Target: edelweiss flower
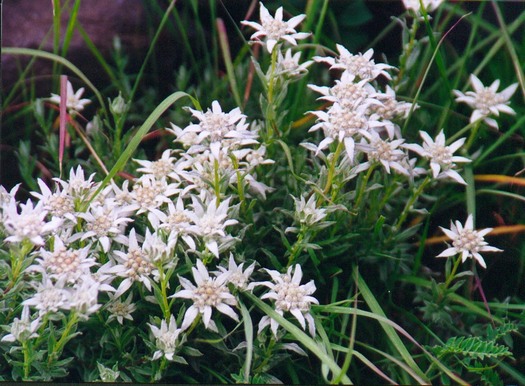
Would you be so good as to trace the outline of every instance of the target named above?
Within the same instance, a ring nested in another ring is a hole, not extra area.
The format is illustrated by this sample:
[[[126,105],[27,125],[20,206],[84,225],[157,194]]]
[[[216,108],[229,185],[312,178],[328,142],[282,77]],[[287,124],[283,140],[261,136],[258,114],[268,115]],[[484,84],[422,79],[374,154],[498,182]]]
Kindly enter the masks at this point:
[[[218,258],[221,247],[226,247],[233,242],[234,238],[225,232],[225,227],[239,223],[233,219],[228,219],[228,214],[230,198],[225,199],[218,205],[215,197],[208,202],[204,202],[195,196],[192,196],[193,206],[193,211],[186,213],[193,224],[191,228],[192,233],[203,238],[206,248]]]
[[[407,10],[412,10],[417,14],[419,14],[421,10],[421,5],[420,0],[402,0],[404,5]],[[431,12],[437,8],[444,0],[422,0],[423,6],[425,7],[426,11],[427,12]]]
[[[173,361],[176,352],[180,345],[179,336],[183,329],[177,327],[175,319],[172,314],[168,325],[165,320],[162,320],[160,329],[153,325],[148,323],[155,338],[158,350],[154,352],[152,360],[160,359],[163,355],[168,361]]]
[[[253,271],[255,267],[255,261],[243,271],[243,267],[244,263],[237,265],[233,256],[233,254],[230,254],[228,266],[228,269],[219,265],[218,268],[222,273],[226,273],[228,276],[227,282],[232,284],[239,289],[244,290],[247,288],[249,278]]]
[[[367,131],[384,126],[382,122],[377,121],[376,117],[370,117],[366,115],[368,105],[363,104],[353,109],[344,107],[336,103],[326,111],[312,111],[311,113],[315,115],[319,118],[317,123],[308,131],[312,132],[322,127],[325,137],[319,144],[316,154],[325,149],[328,145],[336,140],[344,143],[348,157],[352,160],[354,156],[355,140],[360,138],[363,131]]]
[[[73,167],[70,171],[69,179],[65,181],[58,178],[52,178],[62,186],[62,192],[65,192],[73,197],[82,199],[86,197],[92,190],[96,188],[96,184],[92,181],[96,173],[91,174],[87,180],[85,179],[84,172],[81,166],[78,166],[76,170]]]
[[[179,185],[178,183],[168,183],[166,178],[157,179],[151,175],[147,174],[139,178],[133,187],[131,194],[132,201],[132,205],[138,207],[137,214],[148,212],[152,209],[160,207],[164,203],[168,203],[171,201],[170,197],[180,192]]]
[[[124,319],[133,320],[133,318],[131,315],[136,309],[136,305],[132,301],[133,294],[131,292],[125,301],[121,301],[120,297],[116,297],[114,294],[108,293],[110,301],[106,306],[106,308],[111,314],[108,319],[108,322],[115,318],[122,326]]]
[[[406,102],[397,100],[395,91],[387,85],[385,93],[378,93],[374,95],[379,103],[371,104],[370,109],[372,113],[376,113],[383,119],[387,120],[391,120],[399,117],[405,119],[406,119],[411,109],[413,104]],[[417,109],[420,106],[416,105],[413,109]]]
[[[314,57],[313,59],[318,62],[324,62],[330,64],[332,69],[341,69],[348,72],[362,80],[367,80],[371,81],[381,75],[390,80],[391,76],[386,70],[395,68],[391,66],[383,63],[376,64],[372,58],[374,53],[372,47],[363,54],[352,54],[343,46],[339,44],[335,44],[339,53],[339,58],[325,57]]]
[[[59,309],[66,310],[70,310],[72,302],[71,293],[64,287],[65,283],[65,278],[59,278],[55,284],[50,278],[44,274],[41,283],[38,283],[37,287],[37,291],[34,296],[23,301],[21,304],[35,307],[39,311],[39,315],[42,316],[48,313],[56,313]]]
[[[488,125],[498,129],[498,124],[494,119],[487,117],[492,114],[499,117],[499,112],[514,115],[515,111],[508,105],[511,97],[517,89],[518,83],[514,83],[497,94],[497,89],[499,88],[500,80],[495,80],[489,87],[485,87],[475,75],[471,73],[470,78],[470,82],[475,91],[468,91],[464,94],[458,90],[452,90],[456,97],[456,101],[466,103],[474,109],[470,118],[470,124],[482,118]]]
[[[300,51],[292,55],[292,51],[290,48],[285,51],[284,57],[281,51],[278,52],[278,57],[276,67],[276,71],[277,75],[279,75],[291,78],[298,78],[304,75],[308,72],[308,67],[313,63],[312,59],[301,64],[299,62],[301,55]]]
[[[47,272],[52,277],[58,277],[63,276],[67,282],[74,282],[82,275],[89,273],[89,268],[97,264],[93,257],[88,257],[90,250],[90,245],[80,249],[73,249],[66,247],[60,237],[56,236],[54,238],[53,253],[42,248],[39,252],[40,257],[35,260],[40,264],[32,266],[34,271]]]
[[[195,242],[191,236],[191,221],[190,217],[191,211],[185,208],[183,199],[179,196],[174,204],[172,200],[168,204],[167,210],[161,211],[156,209],[151,211],[152,215],[149,221],[153,220],[152,226],[155,228],[162,229],[169,233],[169,238],[172,239],[177,240],[179,236],[181,237],[191,250],[195,250],[196,246]]]
[[[493,228],[486,228],[482,230],[474,230],[473,225],[473,219],[471,213],[463,226],[459,221],[455,221],[455,225],[451,220],[451,228],[447,229],[440,227],[443,232],[452,240],[452,246],[448,248],[436,257],[448,257],[461,254],[462,262],[465,262],[468,257],[474,258],[483,268],[486,268],[486,264],[479,252],[501,252],[502,250],[488,245],[488,243],[484,240],[484,236],[491,232]]]
[[[228,133],[239,130],[245,130],[249,126],[245,122],[246,116],[242,114],[240,108],[235,108],[228,113],[223,112],[219,102],[216,100],[212,102],[212,107],[205,112],[188,108],[192,115],[200,121],[198,124],[193,124],[187,127],[184,131],[198,133],[200,141],[201,140],[209,136],[211,142],[219,141],[227,136]]]
[[[340,104],[342,106],[352,108],[359,106],[361,104],[376,104],[381,106],[381,103],[377,101],[376,97],[380,95],[367,79],[356,82],[356,76],[348,72],[344,72],[339,80],[335,80],[335,85],[332,87],[308,85],[309,88],[323,95],[320,99]]]
[[[273,282],[260,282],[250,284],[249,289],[262,284],[271,290],[260,297],[263,299],[271,299],[275,300],[275,309],[278,314],[282,315],[286,312],[290,312],[298,321],[304,330],[306,326],[305,320],[308,324],[310,334],[315,337],[315,323],[311,314],[309,313],[311,304],[318,304],[318,300],[310,296],[316,289],[313,279],[305,285],[300,285],[302,277],[302,271],[301,267],[298,263],[295,267],[289,267],[286,273],[282,274],[277,271],[265,269],[268,274],[272,277]],[[278,322],[268,316],[264,316],[259,323],[259,334],[269,324],[273,333],[277,337]],[[294,271],[292,277],[292,270]]]
[[[172,152],[169,148],[162,153],[161,158],[155,161],[151,161],[135,159],[133,160],[138,163],[143,167],[137,169],[137,171],[148,175],[152,175],[156,179],[160,180],[160,179],[169,177],[178,180],[180,179],[174,164],[176,160],[175,158],[170,156]]]
[[[65,191],[57,188],[54,194],[45,183],[39,178],[37,181],[41,191],[41,193],[31,192],[32,195],[40,200],[43,204],[43,208],[53,216],[67,218],[76,223],[76,220],[74,215],[75,209],[74,200],[72,196]]]
[[[405,139],[391,140],[383,140],[377,133],[372,131],[373,132],[363,132],[362,134],[369,143],[363,142],[356,145],[356,149],[360,150],[367,154],[368,160],[367,162],[362,163],[356,167],[355,172],[358,173],[368,169],[374,164],[381,164],[385,169],[388,174],[390,174],[391,168],[401,174],[410,175],[406,160],[407,156],[404,151],[399,148],[403,143]]]
[[[66,104],[69,114],[73,115],[83,110],[85,106],[92,102],[88,99],[80,99],[84,92],[84,88],[83,87],[79,89],[75,92],[71,83],[67,80],[67,91]],[[52,93],[49,99],[50,102],[60,105],[60,101],[61,99],[60,95],[54,94]]]
[[[304,225],[310,227],[317,223],[321,221],[326,217],[327,213],[327,209],[323,208],[317,208],[316,203],[316,199],[315,194],[312,194],[307,202],[304,196],[299,197],[301,198],[292,197],[295,203],[295,211],[294,216],[296,220],[301,226]],[[288,227],[285,232],[297,232],[300,230],[295,227]]]
[[[293,45],[297,45],[297,40],[304,39],[311,35],[308,33],[298,33],[294,28],[303,21],[306,16],[303,14],[293,17],[287,21],[283,21],[283,9],[281,6],[276,10],[275,17],[272,17],[261,1],[260,6],[260,23],[261,24],[249,21],[242,21],[241,24],[249,26],[257,30],[251,37],[250,39],[256,43],[260,43],[259,38],[266,36],[266,46],[269,53],[271,53],[276,45],[280,40],[284,40]]]
[[[83,320],[87,320],[89,316],[97,311],[101,306],[98,302],[98,295],[100,287],[100,283],[96,280],[92,278],[91,274],[88,273],[81,276],[77,283],[71,289],[71,295],[70,308],[76,311],[79,317]]]
[[[455,163],[467,163],[472,161],[467,158],[459,156],[453,156],[453,153],[462,146],[466,139],[462,138],[447,146],[445,144],[446,140],[442,129],[434,140],[425,132],[420,130],[420,134],[424,141],[423,146],[416,144],[403,144],[402,146],[407,149],[411,150],[424,157],[430,159],[430,165],[434,178],[438,179],[446,177],[451,178],[457,182],[466,185],[466,183],[462,177],[454,170]]]
[[[129,233],[129,245],[127,253],[120,251],[113,251],[115,257],[119,264],[113,267],[111,271],[121,277],[125,278],[120,284],[115,294],[116,298],[120,296],[128,290],[135,281],[143,283],[146,288],[151,292],[151,285],[149,277],[155,270],[155,266],[148,255],[143,250],[139,245],[134,227]]]
[[[1,340],[3,342],[13,342],[17,341],[23,343],[32,338],[38,337],[39,336],[36,332],[40,326],[40,317],[37,317],[35,320],[31,321],[29,307],[25,305],[22,311],[21,319],[15,318],[11,326],[10,330],[10,334],[4,336]]]
[[[20,214],[18,211],[16,202],[13,198],[4,209],[3,215],[4,227],[6,232],[9,236],[5,238],[5,242],[21,242],[27,239],[31,241],[34,245],[41,246],[45,244],[43,237],[57,230],[64,221],[54,216],[49,222],[44,221],[48,213],[43,208],[43,204],[39,201],[35,207],[29,199],[26,204],[20,204]]]
[[[237,302],[235,298],[229,291],[226,285],[229,277],[229,272],[222,272],[212,279],[201,260],[197,259],[196,268],[192,266],[192,271],[195,282],[197,286],[193,285],[189,280],[179,276],[180,283],[184,289],[169,297],[190,299],[194,302],[186,311],[181,329],[186,330],[193,322],[199,314],[202,314],[203,321],[206,328],[216,332],[218,331],[216,325],[211,319],[212,307],[216,308],[220,312],[230,317],[236,321],[240,321],[231,306],[236,306]]]
[[[75,233],[70,240],[71,241],[91,239],[99,243],[105,253],[108,253],[112,240],[125,245],[127,238],[124,234],[124,229],[127,223],[133,220],[127,217],[127,209],[116,205],[113,201],[107,200],[104,205],[91,207],[89,212],[82,213],[78,213],[77,216],[85,220],[84,231]]]

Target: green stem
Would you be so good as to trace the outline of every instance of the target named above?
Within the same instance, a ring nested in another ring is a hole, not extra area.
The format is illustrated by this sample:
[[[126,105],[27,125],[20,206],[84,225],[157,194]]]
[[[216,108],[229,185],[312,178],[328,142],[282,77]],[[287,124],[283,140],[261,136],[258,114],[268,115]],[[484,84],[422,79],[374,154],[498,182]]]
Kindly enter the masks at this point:
[[[30,350],[29,343],[26,339],[26,341],[22,342],[22,346],[24,358],[24,363],[23,367],[24,371],[24,376],[23,381],[29,380],[29,375],[31,366],[32,356]]]
[[[214,191],[217,199],[216,202],[216,206],[217,208],[220,204],[221,199],[220,184],[219,166],[219,162],[216,158],[214,161]]]
[[[358,195],[357,195],[354,207],[355,211],[357,211],[358,210],[362,199],[363,199],[365,190],[369,180],[372,174],[375,169],[376,164],[372,164],[367,171],[367,172],[364,177],[361,181],[361,186],[360,184]]]
[[[462,260],[460,256],[457,256],[457,258],[455,262],[452,270],[450,274],[446,280],[445,284],[445,288],[446,290],[455,277],[455,275],[459,266],[459,265]]]
[[[273,105],[273,101],[275,84],[275,70],[276,68],[278,49],[276,44],[272,52],[271,59],[270,72],[268,82],[268,103],[270,106]]]
[[[399,69],[398,73],[393,82],[393,88],[396,89],[400,82],[404,78],[404,74],[406,70],[406,65],[409,58],[414,48],[416,40],[416,36],[419,25],[418,18],[414,18],[413,23],[410,29],[410,34],[409,41],[406,47],[406,49],[402,54],[400,58],[400,62]]]
[[[65,328],[58,342],[54,345],[53,350],[49,355],[48,360],[48,364],[50,364],[56,359],[60,356],[62,350],[69,339],[71,330],[78,321],[78,316],[76,312],[72,312],[69,316],[69,319]]]
[[[327,195],[330,191],[332,187],[332,183],[334,178],[335,170],[338,160],[344,148],[344,144],[343,142],[339,142],[337,147],[335,153],[334,153],[329,166],[329,170],[325,187],[323,191],[323,195]],[[317,202],[317,207],[321,204],[323,200],[323,196],[319,197],[319,198]]]
[[[419,187],[415,190],[413,194],[407,202],[397,222],[394,227],[394,231],[398,231],[403,223],[404,223],[408,215],[411,208],[418,198],[423,192],[425,188],[431,180],[431,176],[427,176],[423,181]]]
[[[462,148],[462,151],[466,154],[472,145],[477,135],[481,123],[481,119],[480,119],[473,123],[473,126],[468,139],[466,143]]]
[[[303,240],[307,229],[305,226],[301,226],[298,236],[297,240],[293,246],[291,252],[290,251],[290,256],[288,260],[287,268],[290,267],[295,260],[298,254],[300,253]]]

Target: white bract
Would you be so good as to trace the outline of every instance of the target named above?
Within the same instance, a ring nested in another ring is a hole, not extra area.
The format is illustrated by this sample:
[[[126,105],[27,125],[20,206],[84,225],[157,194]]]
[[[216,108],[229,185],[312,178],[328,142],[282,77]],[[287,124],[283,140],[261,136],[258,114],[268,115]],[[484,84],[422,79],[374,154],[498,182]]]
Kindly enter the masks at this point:
[[[454,168],[456,167],[456,163],[467,163],[472,161],[467,158],[460,156],[455,156],[452,154],[462,146],[466,139],[462,138],[447,146],[446,143],[446,139],[442,129],[434,140],[425,131],[420,131],[420,134],[424,141],[423,146],[416,144],[404,144],[403,147],[413,151],[421,156],[430,160],[430,167],[434,178],[437,179],[449,177],[461,184],[467,185],[465,181]]]
[[[237,300],[230,292],[227,286],[230,272],[223,272],[211,278],[208,271],[200,259],[197,258],[196,267],[191,268],[196,285],[193,284],[188,280],[180,276],[178,277],[183,288],[170,297],[177,298],[183,298],[192,300],[193,304],[187,309],[184,318],[181,329],[186,330],[195,320],[199,314],[202,315],[202,319],[206,328],[216,332],[218,331],[214,322],[211,318],[213,308],[237,321],[239,320],[237,315],[231,306],[237,306]]]
[[[160,359],[163,355],[168,361],[173,361],[176,352],[180,345],[179,336],[182,332],[182,328],[178,328],[173,314],[171,316],[168,324],[166,320],[162,320],[160,328],[148,323],[155,338],[158,350],[154,352],[152,360]]]
[[[298,32],[294,29],[305,19],[306,15],[302,14],[293,17],[287,21],[283,21],[283,8],[279,7],[276,11],[275,16],[273,18],[261,1],[260,6],[260,24],[255,22],[247,21],[242,21],[241,24],[254,28],[257,32],[253,33],[250,39],[256,43],[260,43],[260,38],[266,37],[266,47],[269,53],[271,53],[278,42],[283,40],[293,45],[297,45],[297,40],[305,39],[311,34]]]
[[[274,270],[264,269],[272,278],[274,282],[255,282],[250,284],[249,289],[261,285],[268,287],[270,291],[261,296],[261,299],[273,299],[275,302],[275,311],[282,316],[285,312],[289,312],[296,318],[303,329],[305,329],[307,321],[310,334],[315,337],[315,322],[310,312],[310,308],[311,304],[319,304],[317,299],[309,295],[315,293],[316,288],[313,280],[303,285],[300,284],[302,277],[302,267],[298,264],[289,267],[286,273],[282,274]],[[269,324],[274,335],[277,336],[277,329],[280,323],[265,314],[259,324],[259,333]]]
[[[20,204],[20,213],[18,210],[16,201],[13,197],[10,202],[3,208],[3,226],[8,236],[5,239],[6,242],[17,243],[28,240],[35,245],[40,246],[44,245],[45,241],[43,237],[58,230],[64,220],[54,217],[49,221],[45,221],[48,213],[43,207],[43,204],[39,201],[35,206],[30,199],[24,204]]]
[[[372,58],[374,53],[372,47],[363,54],[352,54],[343,46],[339,44],[335,44],[339,53],[339,58],[327,57],[314,57],[313,59],[318,62],[323,62],[329,64],[331,69],[341,69],[353,75],[361,80],[368,80],[370,81],[376,79],[379,75],[383,75],[387,79],[391,79],[390,75],[386,70],[392,69],[392,66],[382,63],[376,64]]]
[[[495,80],[489,87],[485,87],[479,79],[474,74],[470,74],[470,82],[475,91],[467,91],[465,94],[458,90],[453,90],[457,102],[464,102],[474,109],[470,118],[470,122],[472,123],[482,118],[489,126],[498,129],[498,124],[493,118],[489,118],[489,115],[499,116],[500,112],[513,115],[516,113],[512,108],[508,106],[510,99],[518,87],[518,83],[514,83],[498,93],[497,90],[499,88],[500,80]]]
[[[73,115],[84,110],[84,107],[91,102],[89,99],[81,99],[84,92],[84,87],[80,88],[75,92],[71,83],[72,82],[67,81],[67,89],[66,104],[69,114]],[[52,103],[60,105],[61,98],[60,95],[54,94],[52,93],[50,98],[48,100]]]
[[[11,325],[10,334],[5,335],[1,340],[3,342],[13,342],[17,341],[23,343],[30,339],[34,338],[39,336],[37,332],[40,326],[40,317],[38,317],[34,320],[31,320],[29,306],[25,305],[22,311],[21,319],[15,318]]]
[[[452,246],[448,248],[436,257],[448,257],[460,254],[463,263],[469,257],[473,258],[484,268],[486,268],[486,264],[483,258],[479,252],[501,252],[502,250],[488,245],[488,243],[484,240],[484,236],[491,232],[493,228],[487,228],[480,230],[475,230],[473,226],[473,218],[470,214],[463,226],[459,221],[451,222],[451,229],[440,227],[443,232],[452,240]]]

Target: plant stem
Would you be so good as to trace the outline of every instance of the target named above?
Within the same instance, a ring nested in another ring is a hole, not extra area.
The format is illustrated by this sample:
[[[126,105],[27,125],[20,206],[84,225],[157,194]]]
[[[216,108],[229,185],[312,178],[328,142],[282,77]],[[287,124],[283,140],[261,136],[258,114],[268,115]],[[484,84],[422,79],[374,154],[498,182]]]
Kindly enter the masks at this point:
[[[344,148],[344,144],[343,142],[339,142],[330,164],[326,184],[322,194],[327,195],[330,190],[331,189],[337,163],[341,153]],[[317,206],[319,206],[322,202],[323,201],[323,197],[321,196],[318,200],[317,202]]]
[[[404,223],[407,217],[410,210],[417,199],[423,192],[425,188],[431,180],[431,176],[427,176],[423,181],[419,187],[415,190],[413,194],[407,202],[397,222],[394,227],[394,231],[398,231],[403,223]]]
[[[455,262],[452,270],[450,274],[446,280],[445,285],[445,289],[447,289],[450,284],[455,277],[455,273],[456,273],[460,263],[462,260],[460,256],[457,256],[457,258]]]

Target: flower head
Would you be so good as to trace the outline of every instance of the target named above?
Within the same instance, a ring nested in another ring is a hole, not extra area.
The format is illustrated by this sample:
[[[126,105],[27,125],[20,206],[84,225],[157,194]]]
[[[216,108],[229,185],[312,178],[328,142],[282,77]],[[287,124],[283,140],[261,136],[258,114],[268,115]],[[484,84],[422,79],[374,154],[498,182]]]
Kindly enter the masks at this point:
[[[499,116],[499,112],[515,115],[515,111],[508,105],[511,97],[517,89],[518,83],[514,83],[498,93],[497,90],[501,80],[495,80],[489,87],[485,87],[479,79],[474,74],[470,74],[470,82],[475,91],[468,91],[464,94],[458,90],[453,90],[457,102],[464,102],[474,109],[470,118],[471,123],[476,121],[482,118],[488,125],[498,129],[498,124],[494,119],[489,117],[489,115]]]
[[[255,267],[255,261],[244,270],[243,271],[243,267],[244,263],[237,265],[234,259],[233,254],[230,254],[228,268],[220,266],[217,268],[223,273],[227,273],[228,277],[227,282],[233,284],[237,288],[243,290],[247,288],[249,278],[253,271]]]
[[[44,221],[49,212],[44,210],[42,202],[38,202],[35,206],[29,199],[26,204],[20,204],[20,213],[18,210],[16,201],[13,198],[5,208],[4,206],[3,219],[4,223],[3,225],[8,236],[4,241],[11,242],[21,242],[26,239],[35,245],[42,246],[45,242],[43,236],[51,233],[57,231],[64,220],[54,217],[48,222]]]
[[[259,285],[263,285],[271,289],[270,291],[261,296],[261,299],[273,299],[275,302],[275,309],[278,314],[282,315],[286,312],[290,312],[298,321],[304,330],[306,326],[305,320],[308,324],[310,334],[315,337],[315,323],[313,318],[309,311],[312,303],[318,304],[318,300],[310,296],[316,289],[313,279],[305,285],[300,284],[302,277],[302,267],[298,264],[289,267],[286,273],[282,274],[277,271],[265,269],[268,274],[272,277],[273,282],[257,282],[250,284],[249,288]],[[270,325],[272,331],[276,337],[277,335],[278,322],[268,316],[264,316],[259,323],[259,332],[263,330],[266,326]]]
[[[278,57],[276,67],[277,74],[290,78],[298,78],[304,75],[308,72],[308,67],[314,62],[310,60],[300,64],[299,61],[301,56],[301,52],[297,52],[292,55],[292,51],[289,47],[286,51],[284,55],[280,50],[278,53]]]
[[[153,360],[159,359],[163,356],[170,361],[174,360],[174,355],[179,347],[180,344],[179,340],[179,336],[183,329],[177,327],[175,319],[173,315],[171,315],[169,323],[166,323],[166,320],[162,320],[160,328],[148,323],[156,340],[156,345],[158,349],[153,355]]]
[[[425,131],[420,131],[420,134],[424,141],[423,146],[415,144],[404,144],[403,147],[413,151],[424,157],[429,159],[433,177],[437,179],[448,177],[461,184],[467,185],[462,177],[453,169],[456,167],[455,163],[465,163],[472,162],[467,158],[453,155],[453,153],[461,147],[465,141],[465,137],[460,139],[447,146],[445,136],[442,129],[434,140]]]
[[[325,57],[314,57],[313,59],[318,62],[324,62],[330,64],[332,69],[340,69],[350,73],[361,80],[367,80],[371,81],[381,75],[388,79],[392,79],[386,70],[392,69],[392,66],[382,63],[376,64],[372,57],[374,53],[373,49],[369,49],[363,54],[352,54],[343,46],[337,43],[336,47],[339,52],[339,58]]]
[[[79,89],[75,92],[71,83],[72,82],[67,81],[67,91],[66,104],[69,114],[73,115],[83,110],[85,106],[92,102],[88,99],[80,99],[84,92],[84,88],[83,87]],[[50,102],[60,105],[60,101],[61,99],[60,95],[54,94],[52,93],[49,99]]]
[[[29,309],[29,306],[25,305],[22,311],[21,319],[15,318],[11,326],[10,333],[2,338],[1,341],[10,342],[18,341],[18,342],[22,343],[32,338],[38,337],[38,334],[36,332],[40,326],[40,317],[37,317],[35,320],[31,321]]]
[[[486,268],[486,264],[479,252],[501,252],[502,250],[488,245],[488,243],[484,240],[484,236],[491,232],[493,228],[487,228],[480,230],[475,230],[473,227],[473,218],[470,214],[463,226],[459,221],[455,221],[455,225],[451,220],[451,228],[447,229],[440,227],[445,234],[452,240],[452,246],[448,248],[436,257],[448,257],[461,254],[462,262],[465,262],[468,257],[474,258],[483,268]]]
[[[407,10],[411,10],[418,14],[421,12],[421,5],[420,0],[402,0],[404,5]],[[421,0],[423,5],[425,8],[426,12],[431,12],[437,8],[444,0]]]
[[[118,322],[118,323],[123,324],[123,319],[132,320],[134,319],[131,315],[136,309],[136,305],[132,301],[133,295],[131,292],[125,300],[121,300],[121,298],[114,295],[115,294],[108,293],[110,300],[106,307],[106,308],[111,314],[108,319],[108,322],[115,318]]]
[[[236,306],[237,302],[235,298],[230,292],[226,285],[229,277],[229,272],[223,272],[211,278],[208,271],[201,260],[197,259],[196,267],[191,268],[196,285],[192,284],[189,280],[179,276],[179,280],[183,288],[170,297],[191,299],[193,303],[187,310],[185,314],[181,329],[186,330],[193,322],[199,314],[202,314],[203,321],[206,328],[211,330],[217,332],[217,328],[215,324],[211,319],[212,309],[213,308],[237,321],[239,320],[237,315],[231,306]]]
[[[271,53],[276,45],[281,39],[293,45],[297,45],[297,40],[305,39],[311,34],[307,33],[298,33],[294,28],[303,21],[306,16],[303,14],[293,17],[287,21],[283,21],[283,9],[281,6],[276,10],[275,17],[272,17],[261,1],[260,6],[260,23],[261,24],[249,21],[242,21],[241,24],[249,26],[255,29],[257,31],[249,38],[258,44],[261,37],[266,37],[266,46],[269,53]]]

